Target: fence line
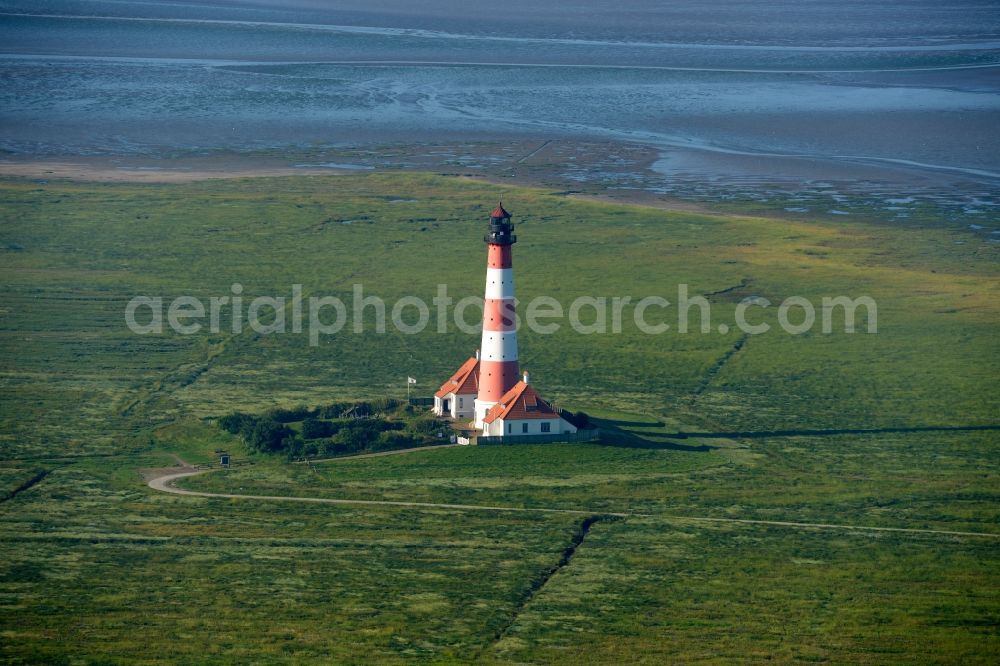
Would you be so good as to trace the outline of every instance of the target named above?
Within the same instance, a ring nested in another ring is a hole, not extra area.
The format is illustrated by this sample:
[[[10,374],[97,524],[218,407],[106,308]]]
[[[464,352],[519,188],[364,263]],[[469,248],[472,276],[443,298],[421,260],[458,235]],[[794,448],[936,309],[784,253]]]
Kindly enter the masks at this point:
[[[256,461],[244,460],[232,461],[227,465],[224,466],[219,463],[204,463],[193,465],[194,468],[199,470],[226,467],[237,467],[241,466],[254,465]]]

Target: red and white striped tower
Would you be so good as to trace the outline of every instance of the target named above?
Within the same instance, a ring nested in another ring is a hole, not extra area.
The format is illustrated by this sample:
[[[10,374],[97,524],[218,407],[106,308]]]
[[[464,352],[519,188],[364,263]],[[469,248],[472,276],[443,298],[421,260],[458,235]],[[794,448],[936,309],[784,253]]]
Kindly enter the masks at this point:
[[[516,241],[510,214],[503,208],[502,201],[491,214],[489,227],[484,239],[488,246],[487,266],[483,326],[480,354],[479,386],[475,407],[475,426],[480,429],[487,411],[499,401],[501,397],[518,382],[519,374],[512,260],[512,246]]]

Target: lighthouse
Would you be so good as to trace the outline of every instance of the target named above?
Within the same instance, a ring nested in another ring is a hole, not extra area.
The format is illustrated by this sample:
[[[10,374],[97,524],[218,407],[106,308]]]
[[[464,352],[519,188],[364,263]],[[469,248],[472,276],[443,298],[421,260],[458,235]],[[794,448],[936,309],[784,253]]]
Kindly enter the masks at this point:
[[[475,402],[475,426],[481,429],[487,412],[518,382],[519,373],[512,254],[512,246],[516,241],[510,214],[504,208],[501,201],[491,215],[484,241],[487,245],[487,263],[480,359],[478,392]]]
[[[559,441],[577,433],[578,428],[565,413],[541,397],[529,380],[528,372],[521,376],[519,370],[512,256],[512,246],[516,241],[510,215],[500,202],[491,214],[484,240],[487,245],[487,264],[481,347],[435,393],[433,410],[436,415],[449,417],[459,422],[473,416],[473,426],[480,434],[474,437],[464,436],[457,440],[468,444],[474,439],[477,443]],[[595,438],[597,430],[591,430],[588,438]]]

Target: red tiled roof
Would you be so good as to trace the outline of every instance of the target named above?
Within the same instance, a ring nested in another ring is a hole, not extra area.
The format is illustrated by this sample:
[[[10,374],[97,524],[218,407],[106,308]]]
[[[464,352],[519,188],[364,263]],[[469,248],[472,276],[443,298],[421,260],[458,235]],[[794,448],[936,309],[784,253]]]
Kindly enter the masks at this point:
[[[451,393],[458,394],[478,394],[479,363],[479,359],[472,357],[467,360],[440,388],[435,394],[435,397],[442,398]]]
[[[559,415],[548,402],[541,398],[532,386],[520,381],[503,396],[497,404],[488,411],[483,420],[484,423],[491,423],[497,419],[511,420],[530,419],[548,419],[559,418]]]
[[[511,217],[510,213],[505,210],[501,204],[499,204],[490,215],[491,218],[509,218]]]

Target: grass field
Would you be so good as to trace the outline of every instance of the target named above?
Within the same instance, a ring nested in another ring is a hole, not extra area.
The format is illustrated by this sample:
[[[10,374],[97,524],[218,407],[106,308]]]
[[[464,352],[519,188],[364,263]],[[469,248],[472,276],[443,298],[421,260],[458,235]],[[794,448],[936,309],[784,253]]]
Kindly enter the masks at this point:
[[[600,444],[461,448],[304,466],[256,456],[254,465],[185,479],[181,486],[217,492],[581,509],[634,515],[593,524],[565,567],[558,564],[580,533],[583,515],[348,507],[171,496],[146,488],[138,470],[211,461],[219,447],[250,457],[210,419],[233,412],[405,394],[408,374],[427,394],[477,347],[478,338],[455,330],[414,335],[340,332],[310,347],[307,334],[209,333],[136,336],[124,326],[124,306],[134,295],[224,297],[240,282],[246,302],[258,295],[288,296],[296,283],[308,294],[350,297],[354,283],[389,302],[411,293],[430,301],[441,282],[455,299],[482,293],[482,229],[497,189],[474,181],[417,174],[374,174],[148,185],[0,181],[0,350],[0,661],[35,663],[460,662],[637,663],[762,661],[993,663],[998,657],[1000,539],[939,534],[864,532],[691,520],[717,518],[897,527],[1000,535],[998,430],[918,431],[929,426],[981,426],[998,424],[998,244],[920,218],[898,228],[861,215],[838,221],[695,214],[577,201],[548,191],[506,188],[505,200],[519,226],[515,258],[518,297],[663,296],[674,302],[677,282],[712,301],[712,333],[645,335],[627,324],[621,334],[521,334],[521,360],[544,396],[596,417],[606,435]],[[878,304],[878,333],[786,335],[777,329],[775,307],[754,312],[773,332],[746,337],[716,330],[748,294],[769,298],[871,295]]]

